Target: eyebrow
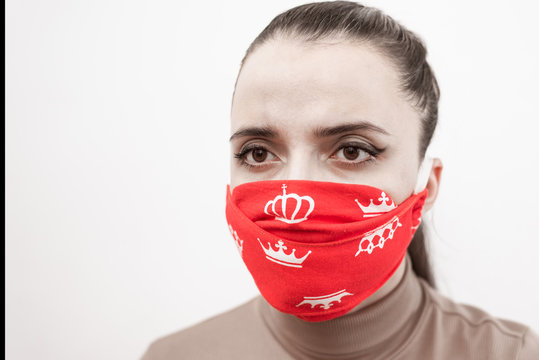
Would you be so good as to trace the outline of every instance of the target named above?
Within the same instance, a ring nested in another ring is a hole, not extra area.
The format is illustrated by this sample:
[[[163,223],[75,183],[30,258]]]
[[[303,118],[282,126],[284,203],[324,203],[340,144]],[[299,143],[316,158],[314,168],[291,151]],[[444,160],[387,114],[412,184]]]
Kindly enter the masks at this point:
[[[371,123],[366,121],[362,121],[354,123],[348,123],[340,125],[329,127],[320,127],[314,130],[314,135],[321,138],[325,137],[329,137],[339,135],[343,133],[361,130],[367,131],[376,132],[386,135],[390,135],[386,130]]]
[[[237,131],[230,137],[229,142],[237,138],[242,137],[254,136],[258,137],[273,138],[277,137],[278,135],[277,131],[269,127],[247,127],[249,128],[244,128]]]
[[[371,123],[366,121],[362,121],[355,123],[348,123],[330,127],[320,127],[314,130],[314,136],[319,138],[330,137],[345,133],[359,130],[377,132],[386,135],[390,135],[386,130]],[[266,127],[253,127],[243,128],[237,131],[230,137],[229,141],[242,137],[250,137],[252,136],[268,138],[275,138],[278,136],[278,132],[270,127],[264,126]]]

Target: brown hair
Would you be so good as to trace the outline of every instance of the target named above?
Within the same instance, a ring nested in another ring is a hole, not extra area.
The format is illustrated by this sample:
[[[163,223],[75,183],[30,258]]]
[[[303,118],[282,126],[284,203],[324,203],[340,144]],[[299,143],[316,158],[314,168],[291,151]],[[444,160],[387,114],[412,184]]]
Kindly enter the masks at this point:
[[[247,58],[255,49],[269,40],[280,37],[287,38],[297,38],[309,42],[331,38],[341,38],[352,41],[365,41],[391,60],[400,73],[401,89],[421,114],[422,135],[419,145],[419,157],[422,159],[431,140],[437,123],[438,114],[439,88],[434,74],[426,60],[427,50],[420,38],[380,10],[349,1],[334,1],[313,3],[298,6],[276,16],[251,44],[247,50],[241,64],[243,66]],[[435,282],[426,246],[422,225],[416,233],[408,249],[415,273],[434,287]]]

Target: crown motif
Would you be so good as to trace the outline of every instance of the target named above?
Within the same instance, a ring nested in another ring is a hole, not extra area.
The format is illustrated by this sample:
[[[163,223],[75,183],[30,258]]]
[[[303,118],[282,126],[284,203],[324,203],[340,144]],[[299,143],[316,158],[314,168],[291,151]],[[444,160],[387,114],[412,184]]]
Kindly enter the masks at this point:
[[[257,238],[266,255],[267,259],[274,262],[285,266],[298,268],[302,268],[302,264],[311,252],[310,250],[301,258],[296,258],[295,253],[296,249],[292,249],[292,252],[288,255],[284,253],[284,250],[287,250],[287,248],[282,240],[279,240],[277,244],[273,245],[278,249],[278,251],[274,251],[269,241],[267,250],[262,244],[259,238]]]
[[[315,308],[316,306],[321,305],[320,309],[329,309],[333,305],[332,302],[341,302],[342,297],[347,296],[354,295],[344,289],[335,293],[327,295],[315,297],[304,297],[304,300],[295,306],[298,307],[304,304],[308,304],[311,305],[311,309]]]
[[[236,246],[240,254],[240,256],[242,256],[243,246],[243,240],[240,239],[236,231],[234,230],[233,229],[231,225],[229,223],[228,228],[229,226],[229,230],[235,241]]]
[[[294,193],[288,194],[286,192],[286,186],[284,183],[282,187],[284,194],[276,196],[274,200],[268,201],[265,206],[264,211],[267,215],[274,215],[275,219],[290,224],[299,223],[306,220],[314,209],[314,200],[309,196],[300,196]],[[287,202],[292,198],[296,203],[295,208],[291,215],[287,213]],[[295,218],[302,209],[303,216],[300,218]],[[302,204],[308,204],[309,208],[308,209]],[[271,213],[267,211],[271,206]],[[278,206],[279,199],[282,203]]]
[[[394,218],[387,223],[365,234],[361,240],[359,245],[359,249],[356,254],[356,258],[361,252],[366,252],[370,255],[374,249],[374,248],[378,247],[382,249],[386,241],[393,238],[393,236],[398,227],[400,227],[403,225],[399,222],[399,218],[395,216]],[[385,231],[389,231],[387,236],[383,235],[387,232]],[[373,242],[378,238],[378,243]]]
[[[363,212],[363,217],[373,217],[381,215],[392,210],[396,208],[395,203],[387,196],[385,192],[381,192],[381,197],[377,200],[382,203],[376,206],[371,198],[369,206],[364,206],[356,199],[354,199]],[[391,203],[388,202],[391,201]]]

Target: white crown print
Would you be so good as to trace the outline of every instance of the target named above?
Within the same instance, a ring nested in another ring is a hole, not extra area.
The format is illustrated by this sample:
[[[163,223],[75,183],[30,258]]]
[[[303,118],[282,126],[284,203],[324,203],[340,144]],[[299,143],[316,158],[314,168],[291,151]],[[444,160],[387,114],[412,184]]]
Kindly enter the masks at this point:
[[[229,226],[229,230],[234,239],[236,246],[241,257],[243,254],[242,255],[243,248],[243,240],[240,239],[236,231],[234,230],[233,229],[231,225],[229,223],[228,228]]]
[[[395,204],[391,199],[391,204],[389,203],[390,199],[385,192],[381,192],[380,198],[377,200],[382,203],[376,206],[371,198],[369,206],[363,206],[356,198],[355,200],[358,205],[364,213],[363,217],[373,217],[381,215],[392,210],[396,208]]]
[[[316,306],[321,305],[320,309],[324,309],[326,310],[331,307],[333,302],[341,302],[342,297],[347,296],[354,295],[344,289],[335,293],[327,295],[314,297],[304,297],[303,301],[296,305],[297,308],[302,305],[307,304],[311,305],[311,309],[315,308]]]
[[[401,227],[403,225],[399,222],[399,218],[395,216],[394,218],[387,223],[365,234],[361,240],[359,244],[359,249],[356,254],[356,258],[361,252],[366,252],[370,255],[376,246],[381,249],[383,248],[384,244],[387,240],[392,239],[397,228]],[[379,237],[378,243],[374,244],[375,237]],[[388,235],[384,237],[385,230],[389,230]],[[363,246],[366,241],[369,244],[365,247]]]
[[[306,218],[311,214],[314,209],[315,203],[313,199],[309,196],[300,196],[294,193],[288,194],[286,192],[286,186],[284,183],[282,187],[284,194],[276,196],[273,200],[268,201],[265,206],[264,211],[267,215],[271,215],[275,216],[275,219],[289,224],[299,223],[308,219]],[[286,214],[287,202],[291,200],[292,199],[297,203],[292,214]],[[305,210],[308,205],[308,208],[302,218],[296,218],[301,209]],[[279,199],[280,201],[280,205],[278,205]]]
[[[302,258],[297,258],[295,255],[295,250],[297,249],[292,249],[292,252],[288,255],[283,251],[288,249],[287,248],[282,240],[279,240],[275,246],[278,250],[276,252],[268,241],[268,246],[267,250],[261,242],[259,238],[257,238],[266,255],[267,259],[274,262],[285,266],[298,268],[302,268],[302,264],[311,253],[310,249]]]

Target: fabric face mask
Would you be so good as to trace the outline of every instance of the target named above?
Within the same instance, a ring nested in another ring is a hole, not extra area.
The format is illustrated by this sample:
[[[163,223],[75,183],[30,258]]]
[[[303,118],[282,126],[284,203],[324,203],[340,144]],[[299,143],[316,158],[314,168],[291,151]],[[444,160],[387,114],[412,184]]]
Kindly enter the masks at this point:
[[[227,186],[226,214],[229,226],[241,256],[252,276],[262,296],[276,309],[308,321],[320,321],[329,320],[345,314],[355,307],[381,287],[397,269],[420,222],[422,208],[427,194],[427,189],[411,196],[398,206],[393,201],[383,190],[363,185],[298,180],[272,181],[247,182],[234,188],[232,194]]]

